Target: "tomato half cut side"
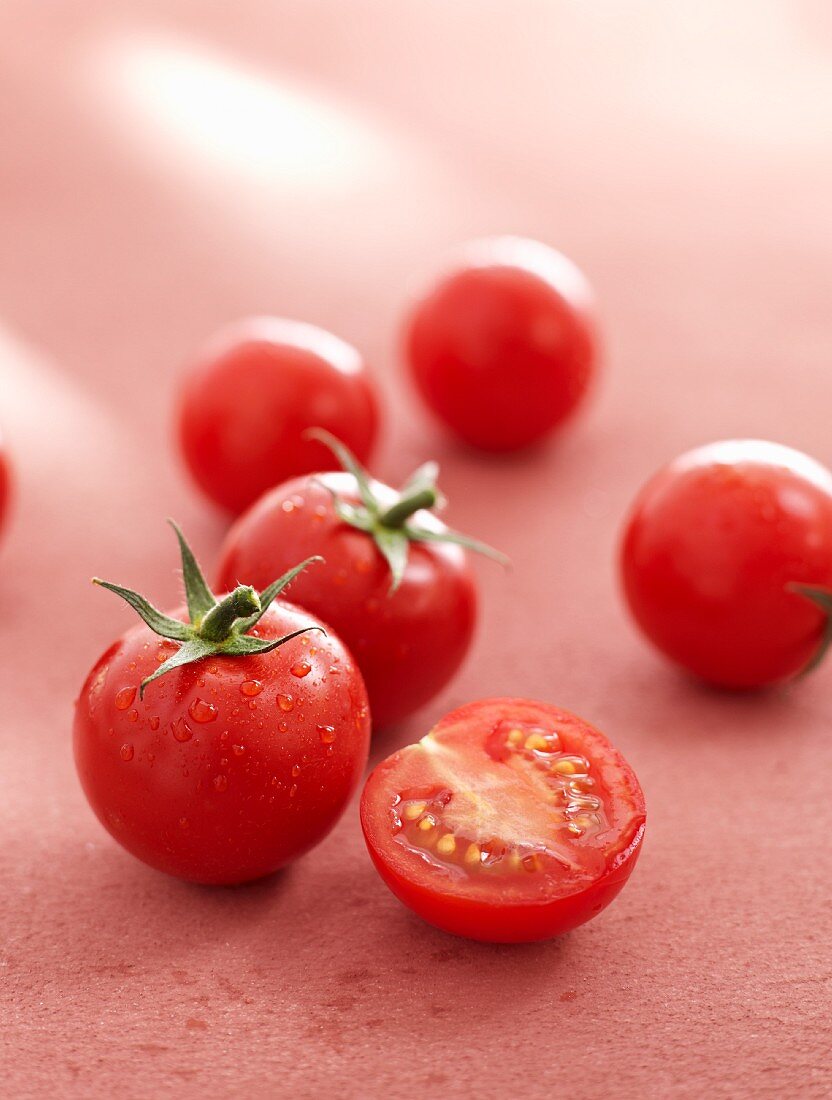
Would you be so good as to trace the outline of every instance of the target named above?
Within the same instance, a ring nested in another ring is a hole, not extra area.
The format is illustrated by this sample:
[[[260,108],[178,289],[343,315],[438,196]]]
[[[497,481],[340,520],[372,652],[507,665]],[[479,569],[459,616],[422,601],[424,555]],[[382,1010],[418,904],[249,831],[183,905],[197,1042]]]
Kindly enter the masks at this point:
[[[476,702],[449,713],[420,741],[397,752],[377,766],[366,783],[361,802],[362,829],[375,866],[392,892],[419,916],[445,931],[488,942],[534,942],[562,934],[593,918],[615,898],[631,874],[641,848],[646,818],[644,797],[635,773],[614,746],[598,731],[579,718],[552,705],[523,699],[500,698]]]

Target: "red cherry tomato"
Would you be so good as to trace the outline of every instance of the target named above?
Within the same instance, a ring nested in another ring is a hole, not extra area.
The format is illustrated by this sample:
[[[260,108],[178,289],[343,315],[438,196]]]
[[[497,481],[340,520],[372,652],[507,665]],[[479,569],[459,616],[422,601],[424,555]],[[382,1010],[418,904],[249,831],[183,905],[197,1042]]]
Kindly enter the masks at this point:
[[[319,553],[325,562],[292,582],[291,599],[333,627],[353,654],[366,682],[374,725],[381,728],[404,717],[436,695],[458,669],[471,643],[476,619],[477,598],[473,573],[460,546],[438,542],[411,544],[399,587],[391,592],[391,569],[370,534],[345,523],[335,510],[332,492],[353,506],[360,503],[354,476],[339,472],[292,480],[265,496],[231,528],[221,551],[217,586],[228,589],[239,582],[258,586],[300,559]],[[391,505],[399,498],[393,489],[373,480],[370,487],[380,501]],[[420,524],[440,534],[445,526],[429,512],[420,512]]]
[[[0,531],[4,527],[9,509],[11,494],[11,478],[10,465],[1,435],[0,438]]]
[[[557,936],[591,919],[612,901],[629,877],[639,855],[645,824],[645,800],[634,772],[605,737],[582,720],[550,705],[521,699],[493,699],[470,704],[447,715],[426,737],[387,758],[370,774],[361,799],[361,823],[371,857],[385,883],[402,902],[427,921],[448,932],[490,942],[529,942]]]
[[[826,645],[832,585],[832,474],[805,454],[777,444],[751,440],[735,440],[704,446],[676,458],[647,484],[636,500],[622,541],[621,564],[624,589],[631,611],[646,635],[671,659],[703,679],[729,688],[750,688],[781,681],[801,671],[820,656]]]
[[[457,266],[448,272],[415,307],[405,333],[405,351],[415,383],[432,411],[465,442],[489,451],[509,451],[535,442],[567,419],[582,400],[596,369],[597,347],[592,294],[586,279],[568,258],[539,242],[510,237],[474,242],[465,249]]]
[[[351,657],[334,634],[307,633],[269,651],[230,657],[219,652],[165,672],[141,691],[140,684],[178,653],[176,642],[158,636],[149,626],[139,625],[123,636],[94,665],[77,700],[74,727],[75,760],[84,791],[101,823],[127,850],[154,868],[198,883],[233,884],[267,875],[303,854],[323,838],[339,818],[363,773],[368,753],[370,722],[365,689]],[[246,641],[262,645],[315,624],[310,614],[287,603],[273,602]]]
[[[239,513],[266,490],[292,476],[332,467],[332,455],[319,441],[303,437],[306,429],[318,426],[334,432],[365,462],[376,438],[378,414],[375,391],[362,358],[354,348],[333,335],[311,325],[273,318],[252,318],[222,330],[206,348],[184,382],[178,414],[178,431],[182,451],[194,480],[211,500],[230,512]]]

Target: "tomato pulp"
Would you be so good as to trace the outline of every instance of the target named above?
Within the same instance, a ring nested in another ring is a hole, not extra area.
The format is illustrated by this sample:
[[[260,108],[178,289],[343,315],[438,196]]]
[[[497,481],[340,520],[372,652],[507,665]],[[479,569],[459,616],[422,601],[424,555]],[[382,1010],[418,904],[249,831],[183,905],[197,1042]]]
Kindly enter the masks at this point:
[[[720,686],[742,689],[766,685],[792,677],[821,656],[829,637],[830,594],[832,590],[832,473],[803,453],[777,444],[754,440],[734,440],[704,446],[682,455],[658,473],[635,500],[624,534],[621,551],[621,570],[626,600],[640,628],[665,655],[699,677]]]
[[[538,242],[512,236],[472,242],[415,307],[405,330],[405,355],[417,387],[429,408],[465,442],[489,451],[509,451],[535,442],[569,418],[584,398],[597,367],[598,349],[592,291],[580,270],[562,254]]]
[[[362,358],[354,348],[332,334],[308,324],[266,317],[244,320],[221,331],[205,349],[184,380],[178,414],[178,431],[182,454],[195,481],[209,498],[231,513],[239,513],[271,487],[293,476],[333,466],[332,453],[318,441],[303,436],[312,426],[328,429],[344,440],[363,462],[369,457],[377,432],[378,411],[375,390]]]
[[[361,799],[361,823],[371,857],[383,880],[397,897],[421,917],[445,931],[485,942],[528,942],[562,934],[594,917],[613,900],[629,877],[639,855],[645,826],[645,802],[638,780],[626,761],[602,734],[572,714],[545,703],[505,698],[476,702],[446,715],[424,739],[395,753],[374,769],[367,782]]]

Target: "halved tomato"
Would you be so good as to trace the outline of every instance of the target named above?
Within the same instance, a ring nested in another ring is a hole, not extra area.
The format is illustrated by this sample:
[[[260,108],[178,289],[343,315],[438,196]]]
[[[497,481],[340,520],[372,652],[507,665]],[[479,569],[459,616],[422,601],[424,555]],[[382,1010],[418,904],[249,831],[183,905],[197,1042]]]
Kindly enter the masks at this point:
[[[646,816],[643,792],[629,764],[602,734],[576,716],[548,704],[521,699],[501,698],[476,702],[449,713],[422,740],[395,753],[377,766],[367,781],[361,801],[361,821],[369,852],[384,881],[400,900],[427,921],[448,932],[489,942],[532,942],[559,935],[591,919],[611,902],[630,876],[641,848]]]

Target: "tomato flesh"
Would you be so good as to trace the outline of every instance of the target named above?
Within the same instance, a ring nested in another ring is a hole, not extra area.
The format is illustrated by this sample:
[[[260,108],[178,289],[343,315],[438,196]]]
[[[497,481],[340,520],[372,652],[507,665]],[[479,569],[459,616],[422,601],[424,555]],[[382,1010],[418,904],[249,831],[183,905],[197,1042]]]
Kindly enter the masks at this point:
[[[447,715],[424,739],[390,756],[372,772],[360,802],[362,827],[374,864],[395,895],[426,920],[447,931],[475,939],[497,942],[523,942],[551,938],[589,920],[612,900],[629,877],[640,850],[645,820],[644,800],[638,780],[619,752],[597,731],[578,718],[551,705],[518,699],[494,699],[471,704]]]
[[[776,683],[800,672],[820,649],[826,619],[818,607],[789,587],[797,583],[832,589],[832,474],[813,459],[791,448],[756,440],[733,440],[706,445],[678,457],[649,481],[633,504],[622,542],[621,567],[624,590],[632,614],[644,632],[665,655],[699,677],[722,687],[745,689]]]

